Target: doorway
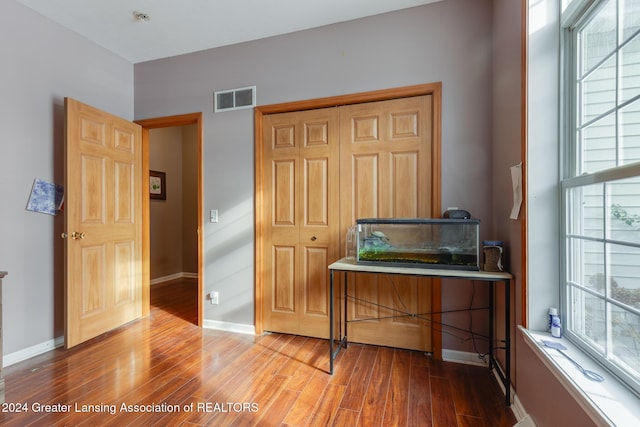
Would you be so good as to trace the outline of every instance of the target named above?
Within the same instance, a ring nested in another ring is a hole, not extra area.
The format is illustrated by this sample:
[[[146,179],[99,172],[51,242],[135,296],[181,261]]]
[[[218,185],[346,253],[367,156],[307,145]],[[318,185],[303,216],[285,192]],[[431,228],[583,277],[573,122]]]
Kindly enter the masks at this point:
[[[142,128],[144,182],[145,192],[150,197],[144,197],[143,251],[144,265],[143,278],[145,283],[143,296],[145,315],[149,314],[151,285],[166,284],[189,281],[197,281],[197,317],[197,325],[202,327],[203,317],[203,304],[202,229],[203,225],[202,204],[202,113],[194,113],[183,115],[155,118],[136,121]],[[162,186],[158,191],[151,192],[149,174],[151,170],[155,181]],[[153,229],[162,229],[162,236]],[[195,173],[182,173],[186,169]],[[177,162],[178,152],[181,162]],[[185,169],[184,164],[191,166]],[[163,168],[168,170],[155,170]]]

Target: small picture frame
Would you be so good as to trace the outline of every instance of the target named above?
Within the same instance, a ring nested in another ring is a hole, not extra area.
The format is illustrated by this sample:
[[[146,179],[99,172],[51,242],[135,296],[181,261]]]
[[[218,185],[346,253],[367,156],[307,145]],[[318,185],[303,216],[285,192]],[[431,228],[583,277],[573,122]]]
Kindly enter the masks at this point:
[[[166,200],[166,173],[164,172],[155,171],[149,170],[149,189],[150,199]]]

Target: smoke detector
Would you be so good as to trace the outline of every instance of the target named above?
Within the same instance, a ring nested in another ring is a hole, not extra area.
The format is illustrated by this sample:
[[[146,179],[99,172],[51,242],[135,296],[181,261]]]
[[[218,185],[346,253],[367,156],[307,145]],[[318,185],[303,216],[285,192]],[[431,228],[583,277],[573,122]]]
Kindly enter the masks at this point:
[[[150,20],[150,16],[147,14],[142,12],[136,11],[134,11],[133,14],[134,17],[137,22],[146,22]]]

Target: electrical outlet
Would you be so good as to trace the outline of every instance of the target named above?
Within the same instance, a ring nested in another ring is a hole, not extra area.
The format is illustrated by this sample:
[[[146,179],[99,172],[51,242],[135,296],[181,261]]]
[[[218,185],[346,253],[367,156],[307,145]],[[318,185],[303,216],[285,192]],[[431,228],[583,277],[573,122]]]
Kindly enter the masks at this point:
[[[211,304],[215,305],[219,304],[219,293],[215,291],[214,291],[209,294],[211,302]]]
[[[218,221],[218,210],[216,209],[212,209],[210,212],[210,222],[213,223],[217,223]]]

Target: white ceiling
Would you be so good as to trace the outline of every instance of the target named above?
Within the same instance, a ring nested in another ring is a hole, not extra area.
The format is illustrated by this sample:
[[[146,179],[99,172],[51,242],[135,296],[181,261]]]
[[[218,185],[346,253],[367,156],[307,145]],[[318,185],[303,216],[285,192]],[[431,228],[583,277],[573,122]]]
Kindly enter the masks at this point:
[[[422,5],[444,0],[119,0],[16,0],[30,8],[130,61],[135,63],[248,41]],[[142,12],[151,18],[146,22],[137,22],[133,12]]]

